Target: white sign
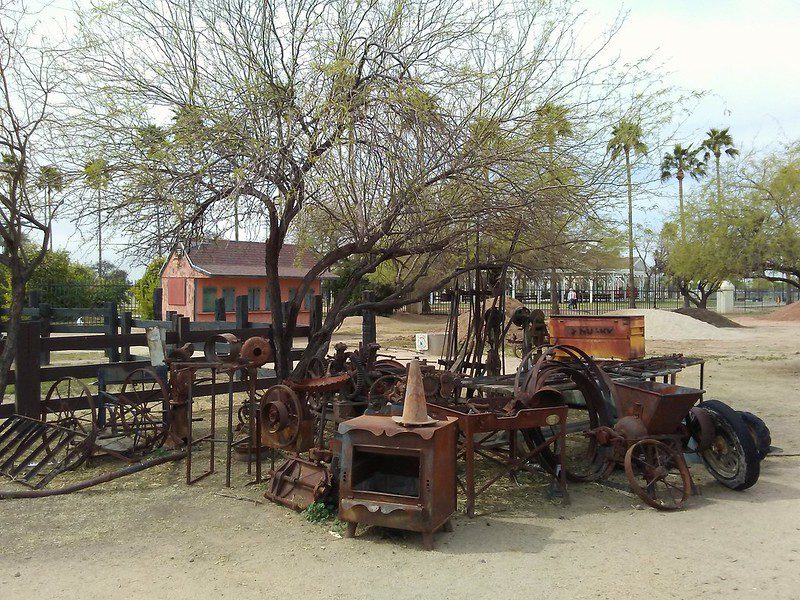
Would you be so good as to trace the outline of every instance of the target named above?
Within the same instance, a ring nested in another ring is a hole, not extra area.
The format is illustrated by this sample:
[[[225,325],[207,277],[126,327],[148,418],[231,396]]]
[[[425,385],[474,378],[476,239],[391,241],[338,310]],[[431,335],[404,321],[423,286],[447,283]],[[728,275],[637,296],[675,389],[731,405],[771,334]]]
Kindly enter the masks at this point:
[[[429,347],[428,342],[428,333],[416,333],[415,336],[415,344],[417,352],[423,352],[427,351]]]

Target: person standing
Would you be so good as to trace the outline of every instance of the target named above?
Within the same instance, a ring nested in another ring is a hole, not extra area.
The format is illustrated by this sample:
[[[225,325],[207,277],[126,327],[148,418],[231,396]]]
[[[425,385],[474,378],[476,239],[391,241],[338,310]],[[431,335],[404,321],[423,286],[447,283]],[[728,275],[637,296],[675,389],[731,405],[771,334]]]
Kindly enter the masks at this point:
[[[570,288],[568,291],[567,298],[568,304],[568,308],[573,309],[577,309],[578,305],[577,294],[574,288]]]

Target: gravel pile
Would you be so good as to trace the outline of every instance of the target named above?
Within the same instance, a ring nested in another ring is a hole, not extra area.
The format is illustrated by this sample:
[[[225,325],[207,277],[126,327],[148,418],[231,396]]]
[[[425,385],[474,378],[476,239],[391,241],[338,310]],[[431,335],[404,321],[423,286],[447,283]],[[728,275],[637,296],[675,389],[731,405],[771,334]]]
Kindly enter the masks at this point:
[[[742,331],[729,328],[723,329],[685,315],[666,310],[652,309],[626,309],[614,311],[607,314],[628,316],[641,315],[645,316],[645,338],[656,340],[722,340],[737,339],[743,335]]]

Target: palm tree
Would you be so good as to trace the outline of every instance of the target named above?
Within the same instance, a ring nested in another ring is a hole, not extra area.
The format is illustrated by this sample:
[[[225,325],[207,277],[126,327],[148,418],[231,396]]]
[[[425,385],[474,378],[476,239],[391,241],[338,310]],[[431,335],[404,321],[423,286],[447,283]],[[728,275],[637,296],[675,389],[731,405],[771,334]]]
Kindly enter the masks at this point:
[[[551,168],[555,173],[556,169],[554,162],[554,148],[559,138],[570,137],[573,133],[572,125],[568,117],[569,108],[551,102],[547,102],[537,109],[536,114],[541,120],[542,133],[547,147]],[[558,283],[555,263],[551,268],[550,279],[550,291],[551,315],[559,314],[559,298],[557,294]]]
[[[661,164],[661,180],[666,181],[674,176],[678,180],[679,194],[679,214],[681,239],[685,239],[685,230],[683,181],[686,174],[696,180],[706,175],[706,164],[697,158],[701,148],[693,149],[691,145],[684,148],[681,144],[676,144],[672,152],[665,154]]]
[[[98,251],[98,276],[102,277],[103,262],[102,257],[102,190],[106,188],[111,179],[109,166],[107,160],[100,158],[96,158],[88,162],[84,167],[84,178],[85,182],[88,187],[97,191],[97,229]]]
[[[699,160],[697,156],[701,148],[693,149],[690,145],[685,148],[676,143],[672,152],[665,154],[661,166],[661,180],[666,181],[674,176],[678,180],[679,192],[679,214],[680,236],[681,241],[685,241],[685,221],[683,195],[683,179],[687,173],[696,180],[705,175],[705,163]],[[684,292],[684,309],[689,307],[689,294]],[[682,290],[688,289],[684,281],[681,285]]]
[[[647,155],[648,149],[646,145],[642,140],[643,133],[639,123],[623,117],[612,129],[612,136],[607,146],[607,152],[611,152],[611,161],[618,159],[620,154],[624,155],[627,179],[628,205],[628,288],[629,307],[635,308],[634,285],[633,215],[632,204],[632,175],[631,154]]]
[[[45,218],[48,229],[49,241],[49,250],[53,251],[52,226],[53,212],[52,199],[53,193],[58,193],[63,189],[64,183],[63,173],[56,167],[51,165],[46,165],[40,168],[36,184],[38,188],[44,190],[46,203],[45,208]]]
[[[717,197],[717,201],[721,204],[722,198],[720,166],[720,160],[723,153],[732,158],[734,158],[739,155],[739,150],[733,146],[733,140],[729,132],[729,128],[721,129],[712,128],[706,133],[707,137],[702,143],[701,147],[705,149],[704,159],[707,163],[712,155],[715,157]]]

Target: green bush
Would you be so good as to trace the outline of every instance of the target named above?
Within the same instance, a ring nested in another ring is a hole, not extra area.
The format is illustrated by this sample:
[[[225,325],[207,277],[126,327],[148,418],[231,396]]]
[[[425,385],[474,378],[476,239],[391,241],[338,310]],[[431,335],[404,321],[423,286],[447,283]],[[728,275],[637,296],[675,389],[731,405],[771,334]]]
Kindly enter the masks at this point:
[[[159,257],[151,262],[147,267],[144,274],[136,283],[133,288],[133,295],[136,301],[141,318],[146,319],[154,319],[152,298],[155,288],[159,287],[161,282],[160,275],[161,270],[165,261],[165,257]]]

